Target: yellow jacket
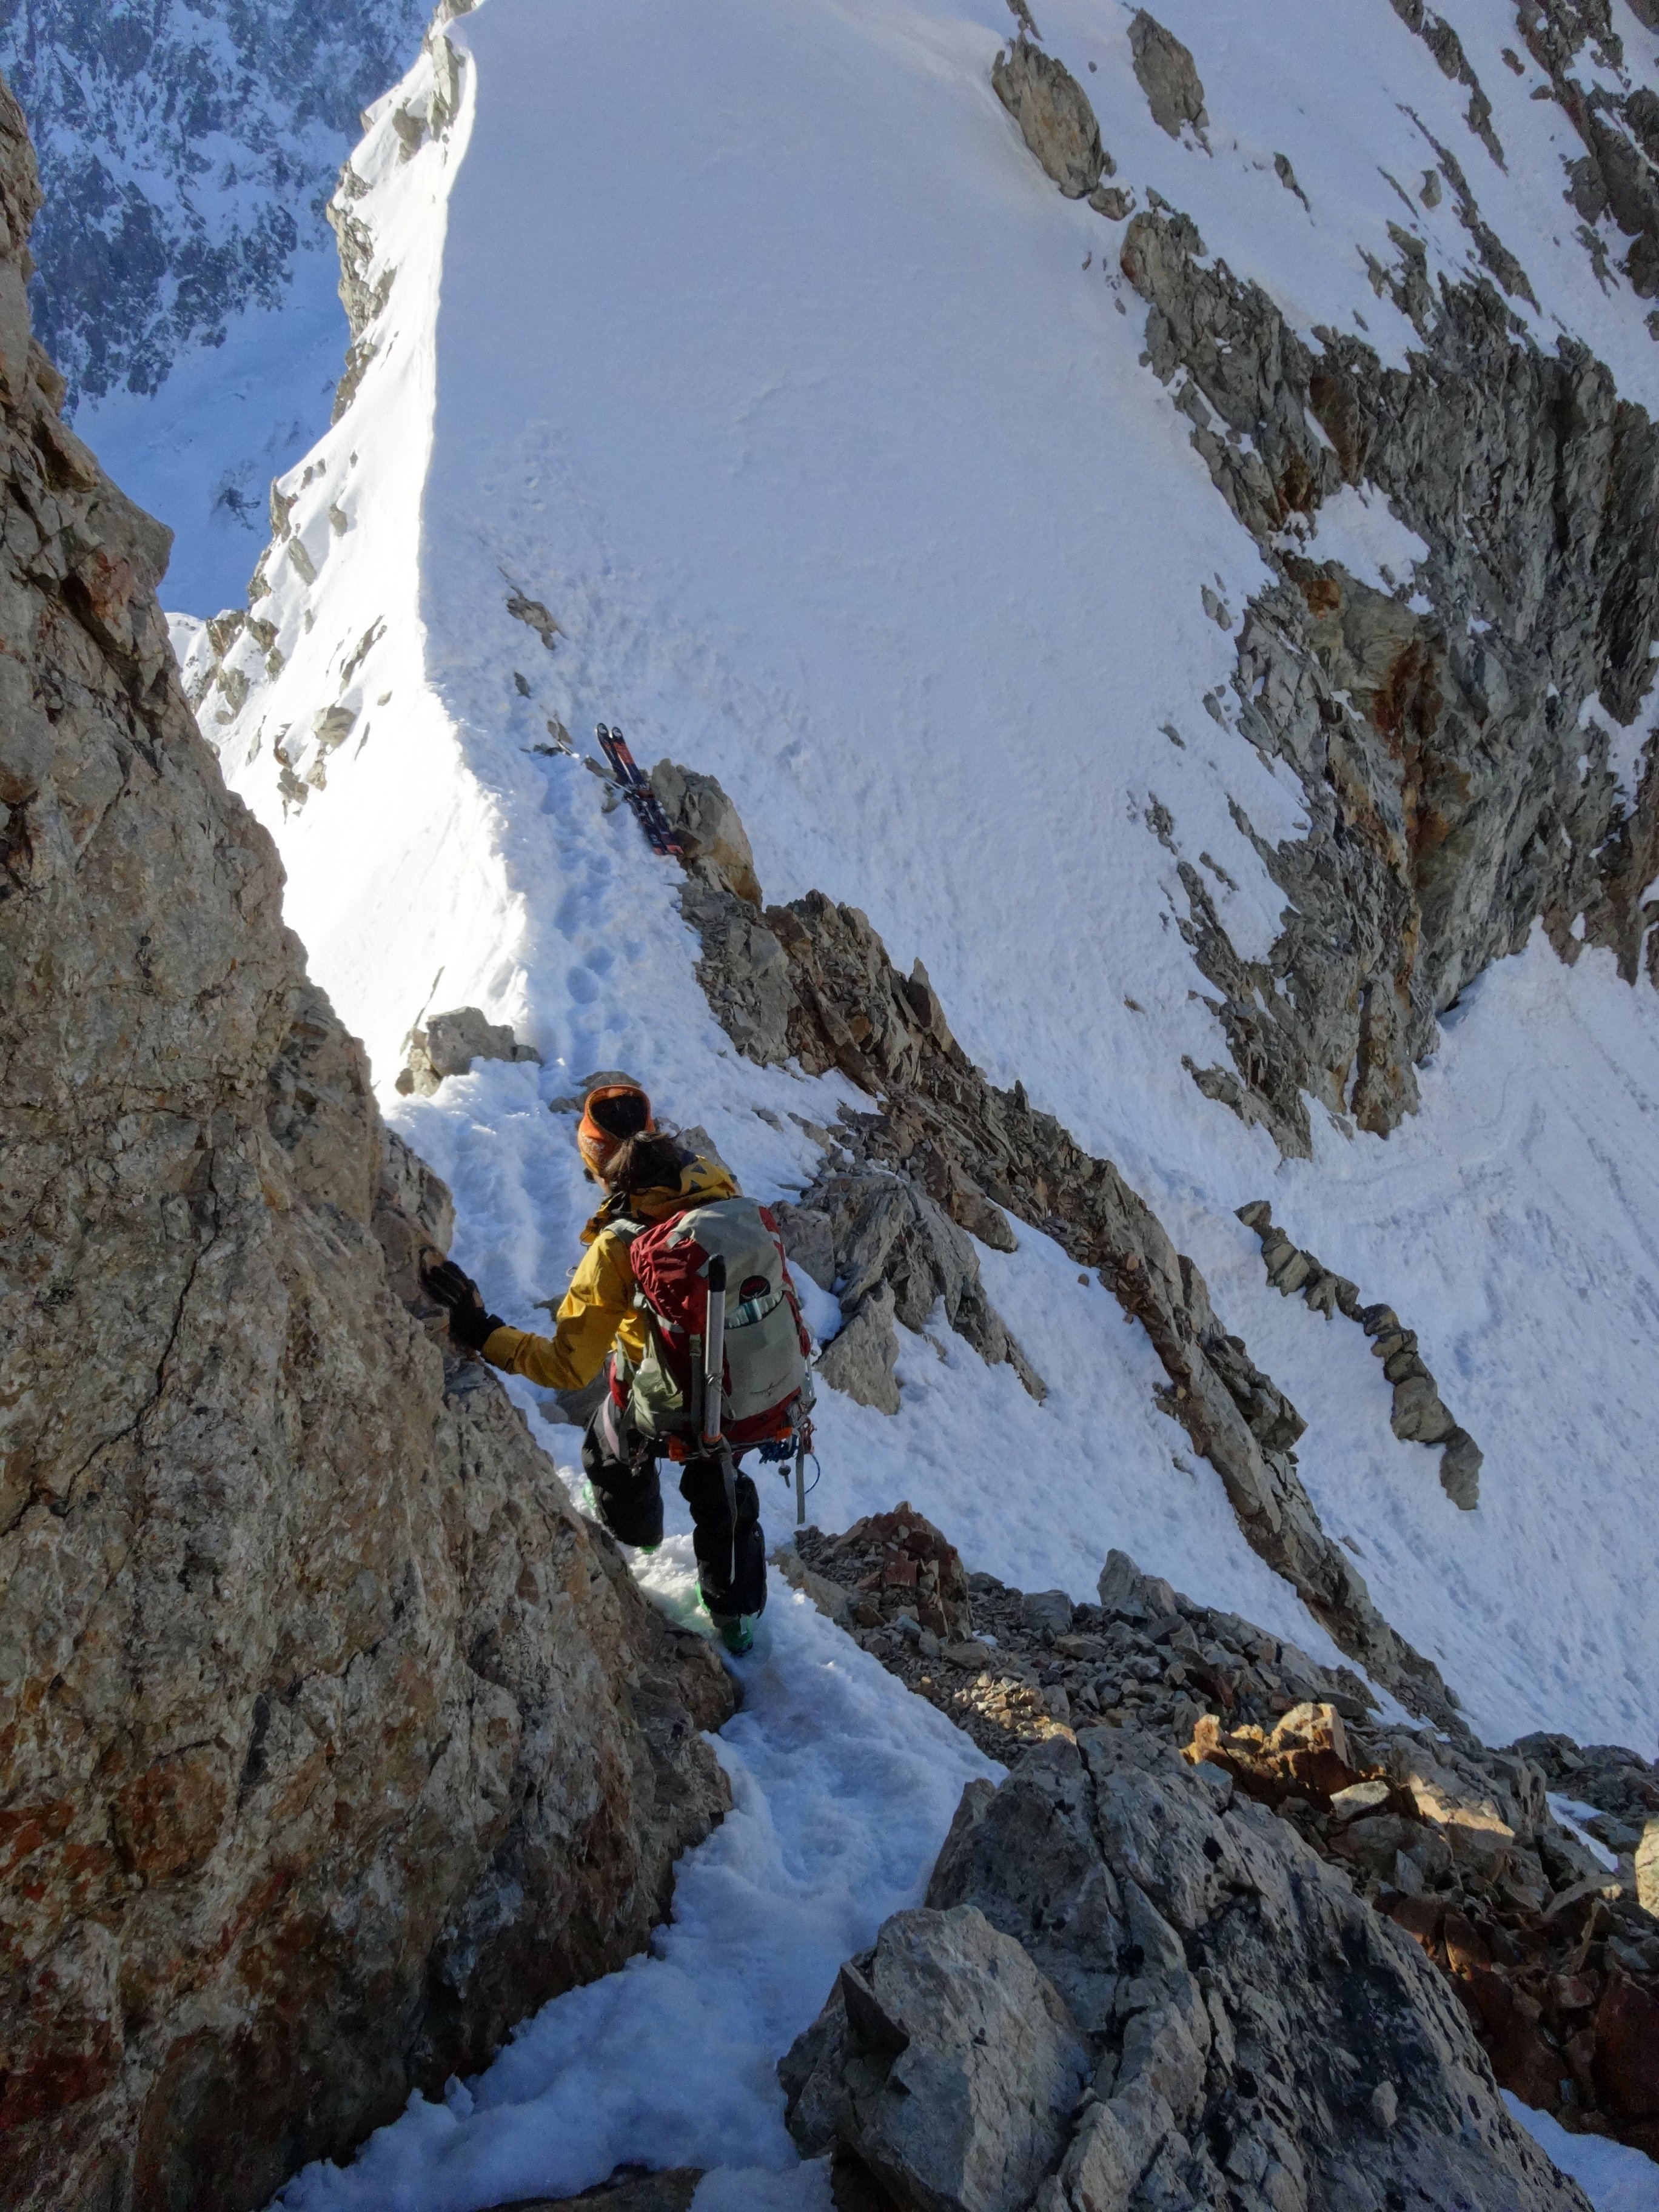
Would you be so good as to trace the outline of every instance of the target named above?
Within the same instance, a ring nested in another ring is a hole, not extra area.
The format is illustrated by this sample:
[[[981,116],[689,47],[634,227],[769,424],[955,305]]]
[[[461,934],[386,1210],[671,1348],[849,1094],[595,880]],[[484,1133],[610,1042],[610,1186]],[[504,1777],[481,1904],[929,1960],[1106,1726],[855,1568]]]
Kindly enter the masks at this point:
[[[556,1333],[551,1338],[505,1326],[492,1331],[483,1347],[484,1359],[501,1369],[524,1376],[539,1386],[562,1390],[580,1389],[596,1376],[613,1344],[619,1341],[630,1367],[641,1366],[650,1348],[646,1316],[634,1304],[635,1286],[630,1256],[631,1235],[640,1223],[657,1222],[690,1205],[737,1195],[738,1188],[726,1169],[699,1156],[687,1162],[677,1189],[661,1188],[608,1199],[581,1233],[588,1249],[557,1311]]]

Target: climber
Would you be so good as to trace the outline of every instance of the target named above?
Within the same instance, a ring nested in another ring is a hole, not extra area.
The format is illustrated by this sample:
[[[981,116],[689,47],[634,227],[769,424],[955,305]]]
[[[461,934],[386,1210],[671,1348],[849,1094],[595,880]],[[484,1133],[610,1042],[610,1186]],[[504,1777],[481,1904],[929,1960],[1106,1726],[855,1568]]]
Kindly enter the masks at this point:
[[[649,1551],[662,1541],[664,1513],[657,1461],[663,1453],[684,1465],[679,1486],[692,1513],[701,1595],[727,1650],[739,1656],[752,1647],[752,1620],[765,1606],[765,1547],[755,1485],[737,1463],[755,1445],[776,1456],[805,1427],[811,1398],[805,1363],[810,1346],[775,1224],[769,1212],[742,1195],[727,1170],[657,1130],[645,1091],[629,1080],[600,1084],[587,1094],[577,1134],[585,1169],[607,1195],[581,1234],[588,1250],[574,1273],[550,1338],[509,1327],[487,1310],[476,1285],[457,1265],[429,1252],[422,1265],[425,1287],[447,1310],[451,1338],[497,1367],[555,1390],[578,1391],[605,1370],[606,1390],[584,1437],[581,1457],[605,1525],[620,1541]],[[708,1262],[725,1257],[731,1287],[724,1328],[725,1375],[718,1444],[702,1438],[701,1376]]]

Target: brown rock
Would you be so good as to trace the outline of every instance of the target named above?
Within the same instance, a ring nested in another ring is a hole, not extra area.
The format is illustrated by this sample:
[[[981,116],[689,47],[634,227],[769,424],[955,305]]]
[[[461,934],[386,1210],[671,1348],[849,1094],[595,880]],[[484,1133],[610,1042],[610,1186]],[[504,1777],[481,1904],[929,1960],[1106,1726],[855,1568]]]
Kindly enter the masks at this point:
[[[588,1528],[493,1376],[446,1357],[392,1288],[414,1297],[413,1251],[446,1218],[447,1194],[380,1126],[362,1049],[343,1031],[281,920],[282,871],[270,840],[224,787],[182,696],[155,594],[168,537],[105,481],[52,411],[62,388],[37,351],[0,406],[0,793],[12,806],[0,908],[0,2197],[10,2212],[264,2203],[299,2163],[344,2154],[419,2089],[482,2065],[514,2022],[555,1992],[621,1963],[666,1906],[673,1856],[719,1818],[726,1787],[700,1734],[731,1711],[726,1679],[700,1640],[680,1637],[644,1603],[611,1543]],[[16,289],[35,188],[20,113],[0,87],[0,290]],[[53,702],[49,755],[29,714]]]
[[[1028,147],[1065,196],[1078,199],[1090,193],[1112,166],[1103,151],[1098,125],[1085,93],[1060,63],[1022,38],[995,58],[991,78],[998,96],[1018,124]]]
[[[1601,2101],[1611,2112],[1632,2121],[1659,2121],[1659,2001],[1622,1976],[1610,1980],[1595,2017],[1595,2081]]]

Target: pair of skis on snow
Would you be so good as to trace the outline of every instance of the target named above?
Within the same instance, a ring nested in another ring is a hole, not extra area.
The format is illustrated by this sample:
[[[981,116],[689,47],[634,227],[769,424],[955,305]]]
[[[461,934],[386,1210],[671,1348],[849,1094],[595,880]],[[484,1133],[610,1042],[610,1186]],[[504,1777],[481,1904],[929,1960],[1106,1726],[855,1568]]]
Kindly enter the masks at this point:
[[[635,815],[652,848],[659,856],[684,860],[684,850],[666,817],[647,776],[638,766],[620,728],[600,724],[597,726],[597,738],[618,786]]]

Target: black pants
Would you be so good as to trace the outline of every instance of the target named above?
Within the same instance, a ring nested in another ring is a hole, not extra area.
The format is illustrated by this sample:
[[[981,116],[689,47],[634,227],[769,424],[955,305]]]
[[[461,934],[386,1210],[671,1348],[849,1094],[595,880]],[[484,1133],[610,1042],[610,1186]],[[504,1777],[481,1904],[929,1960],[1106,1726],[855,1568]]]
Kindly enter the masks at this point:
[[[700,1589],[708,1611],[717,1619],[763,1612],[766,1595],[765,1539],[759,1520],[758,1496],[751,1478],[739,1471],[735,1477],[735,1524],[720,1459],[698,1457],[684,1463],[679,1488],[691,1511]],[[621,1543],[636,1546],[660,1543],[665,1528],[658,1462],[647,1444],[629,1459],[618,1456],[616,1422],[603,1405],[585,1435],[581,1457],[606,1527]]]

